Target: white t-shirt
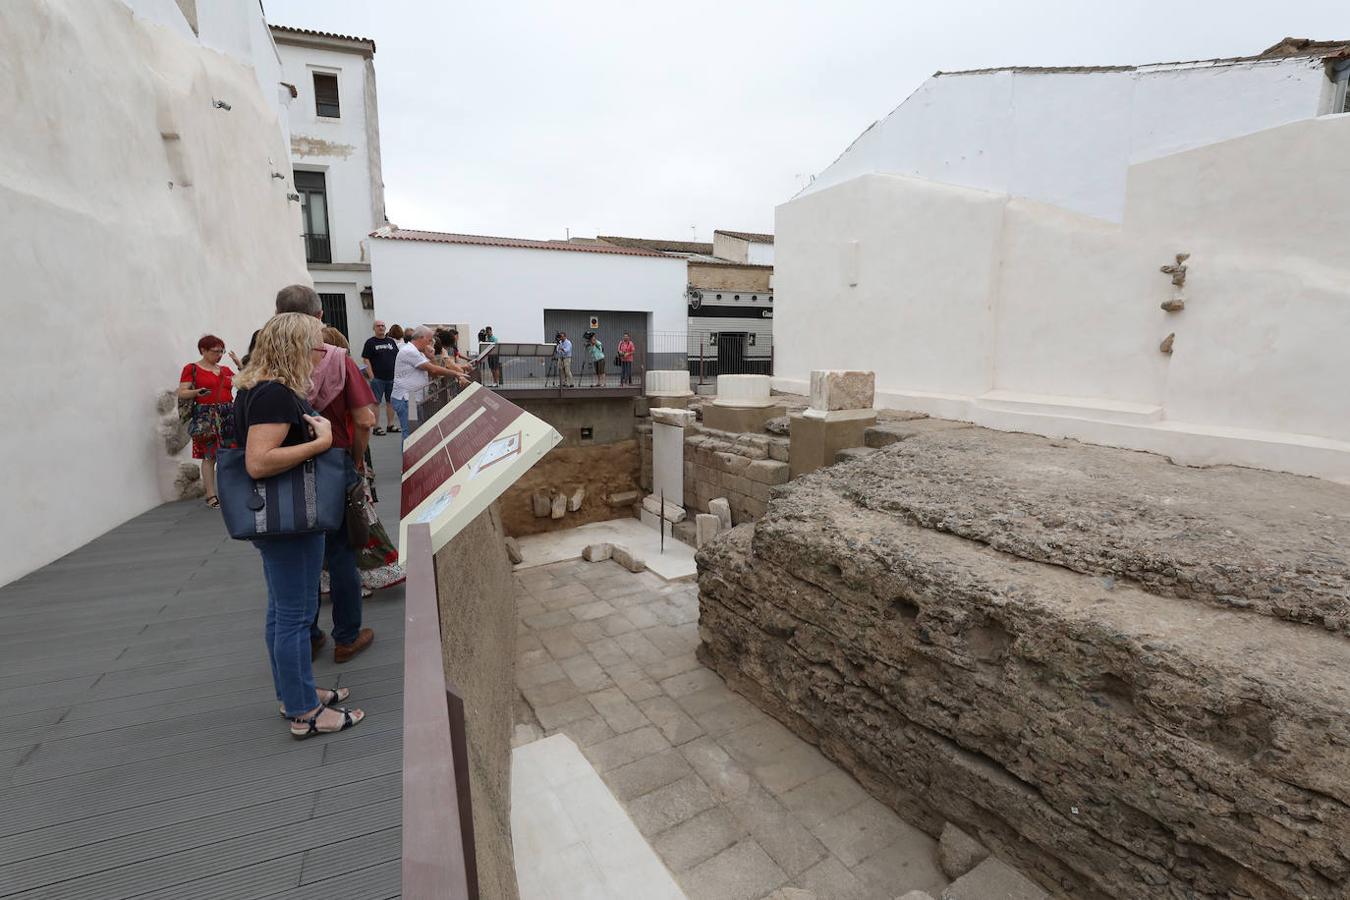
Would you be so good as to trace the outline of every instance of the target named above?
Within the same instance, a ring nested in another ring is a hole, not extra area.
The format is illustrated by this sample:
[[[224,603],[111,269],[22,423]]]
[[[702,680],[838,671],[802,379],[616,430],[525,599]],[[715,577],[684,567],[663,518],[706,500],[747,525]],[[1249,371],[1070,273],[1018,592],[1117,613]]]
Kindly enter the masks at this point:
[[[430,374],[418,367],[431,361],[410,341],[400,346],[395,362],[392,395],[393,399],[406,400],[414,402],[425,399],[425,389],[430,381]]]

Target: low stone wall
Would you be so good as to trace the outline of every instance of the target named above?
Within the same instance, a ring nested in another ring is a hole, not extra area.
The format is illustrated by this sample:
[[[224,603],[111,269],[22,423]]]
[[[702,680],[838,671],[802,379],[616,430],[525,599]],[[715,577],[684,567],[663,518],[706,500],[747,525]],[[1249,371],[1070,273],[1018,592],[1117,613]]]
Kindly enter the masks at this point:
[[[503,528],[495,505],[472,521],[434,557],[446,676],[456,686],[464,700],[480,896],[515,900],[517,894],[510,822],[510,783],[512,708],[515,692],[514,664],[517,626],[512,568],[505,553]]]
[[[932,834],[951,820],[1060,896],[1076,898],[1344,898],[1350,895],[1350,640],[1350,488],[1309,479],[1236,468],[1187,469],[1153,456],[968,427],[916,433],[897,444],[775,488],[766,516],[714,540],[699,552],[701,656],[733,685],[850,770],[871,793]]]
[[[694,427],[687,429],[684,448],[684,496],[680,502],[692,513],[709,511],[709,501],[720,497],[728,500],[735,524],[754,521],[765,514],[772,486],[787,483],[789,475],[787,438],[772,435],[721,432]],[[651,490],[651,425],[638,425],[638,436],[643,490]]]

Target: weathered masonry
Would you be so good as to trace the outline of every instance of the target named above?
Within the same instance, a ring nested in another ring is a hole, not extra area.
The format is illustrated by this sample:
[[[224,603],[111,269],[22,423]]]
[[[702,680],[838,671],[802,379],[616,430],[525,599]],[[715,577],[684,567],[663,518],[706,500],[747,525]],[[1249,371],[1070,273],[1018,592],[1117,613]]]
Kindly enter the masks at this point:
[[[1345,898],[1350,887],[1350,488],[1307,478],[1229,467],[1190,470],[1155,456],[946,423],[908,422],[904,441],[775,488],[765,517],[715,539],[699,552],[701,656],[731,683],[844,766],[874,795],[932,834],[951,820],[1060,896],[1079,898]]]

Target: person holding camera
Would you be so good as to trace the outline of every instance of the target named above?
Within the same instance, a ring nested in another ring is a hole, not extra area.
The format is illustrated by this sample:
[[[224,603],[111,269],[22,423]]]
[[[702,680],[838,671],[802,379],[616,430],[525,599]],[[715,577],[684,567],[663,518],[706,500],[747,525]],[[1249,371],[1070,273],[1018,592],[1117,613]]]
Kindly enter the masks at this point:
[[[555,349],[554,354],[558,364],[558,369],[561,387],[572,387],[572,373],[571,368],[573,348],[572,342],[568,339],[565,332],[560,331],[555,336]]]
[[[201,473],[206,505],[212,508],[219,508],[215,476],[215,463],[218,449],[233,446],[232,382],[235,372],[220,363],[226,352],[223,340],[211,333],[199,338],[198,347],[201,358],[184,366],[176,393],[180,403],[191,439],[193,458],[201,461]],[[230,353],[235,365],[240,365],[238,358]]]
[[[603,345],[596,332],[588,331],[585,336],[588,355],[592,362],[594,370],[594,387],[602,387],[605,383],[605,355]]]

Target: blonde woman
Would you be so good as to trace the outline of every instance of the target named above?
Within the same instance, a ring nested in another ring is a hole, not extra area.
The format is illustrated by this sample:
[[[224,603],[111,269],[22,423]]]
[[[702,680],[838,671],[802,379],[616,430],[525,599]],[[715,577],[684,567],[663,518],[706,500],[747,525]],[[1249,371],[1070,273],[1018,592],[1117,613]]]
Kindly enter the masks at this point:
[[[248,363],[234,382],[236,429],[249,475],[257,480],[280,474],[327,450],[332,442],[331,426],[305,399],[314,365],[323,352],[320,319],[298,313],[285,313],[274,316],[260,332]],[[331,707],[351,695],[348,689],[319,689],[315,687],[311,663],[310,628],[317,611],[320,575],[324,559],[325,536],[322,532],[274,537],[253,542],[261,555],[269,595],[265,635],[277,699],[296,739],[344,730],[362,721],[364,712]]]

